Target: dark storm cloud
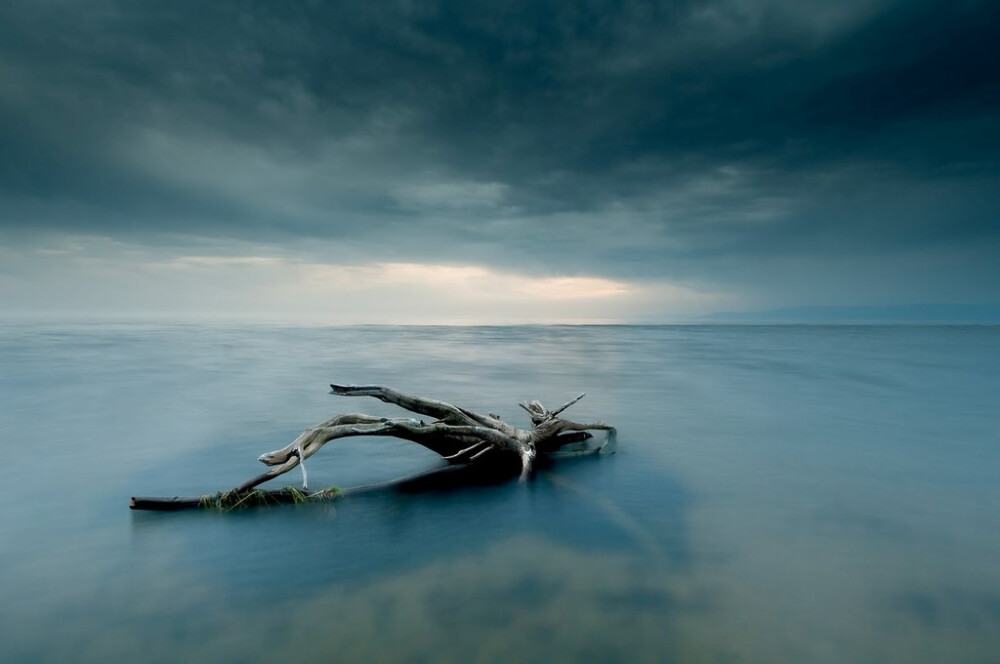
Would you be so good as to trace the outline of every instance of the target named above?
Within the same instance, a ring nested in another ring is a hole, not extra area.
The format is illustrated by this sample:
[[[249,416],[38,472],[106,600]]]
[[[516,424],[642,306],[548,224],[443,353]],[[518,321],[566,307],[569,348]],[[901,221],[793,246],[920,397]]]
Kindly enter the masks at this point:
[[[607,274],[670,275],[692,270],[690,260],[731,256],[878,251],[885,246],[935,247],[938,242],[997,242],[1000,65],[993,37],[1000,32],[1000,6],[989,2],[853,2],[717,0],[708,2],[459,3],[13,2],[0,7],[0,223],[9,228],[42,227],[84,233],[146,237],[190,234],[281,243],[299,238],[350,240],[373,256],[419,250],[439,259],[457,247],[473,258],[496,263],[515,253],[534,265],[567,265],[567,249],[600,262]]]

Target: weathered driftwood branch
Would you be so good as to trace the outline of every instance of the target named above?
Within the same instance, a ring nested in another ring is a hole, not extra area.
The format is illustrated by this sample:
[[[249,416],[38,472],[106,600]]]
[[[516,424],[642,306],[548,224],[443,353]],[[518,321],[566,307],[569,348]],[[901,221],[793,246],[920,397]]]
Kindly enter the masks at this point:
[[[527,477],[539,455],[547,456],[566,450],[593,437],[592,431],[606,431],[608,436],[601,449],[615,443],[615,428],[600,422],[582,424],[559,418],[559,414],[583,398],[583,393],[551,412],[535,400],[519,404],[531,416],[532,428],[528,430],[516,428],[493,414],[482,415],[448,403],[404,394],[391,388],[377,385],[349,386],[331,384],[331,394],[343,396],[370,396],[425,417],[432,421],[407,417],[386,418],[360,414],[339,415],[308,429],[283,448],[260,455],[259,460],[272,468],[231,490],[213,497],[160,499],[154,498],[132,498],[132,509],[174,509],[203,506],[238,506],[252,495],[255,503],[282,502],[298,502],[303,499],[329,498],[334,496],[328,491],[309,493],[305,461],[327,443],[340,438],[360,436],[387,436],[413,441],[433,451],[451,464],[503,465],[512,462],[519,464],[521,481]],[[301,468],[303,483],[302,492],[292,489],[261,491],[256,487],[297,467]]]

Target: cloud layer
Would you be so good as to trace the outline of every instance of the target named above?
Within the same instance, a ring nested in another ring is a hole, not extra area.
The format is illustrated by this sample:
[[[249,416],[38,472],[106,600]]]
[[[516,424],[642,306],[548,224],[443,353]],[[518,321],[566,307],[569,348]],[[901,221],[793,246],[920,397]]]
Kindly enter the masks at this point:
[[[927,2],[715,0],[710,2],[314,3],[177,2],[8,2],[0,11],[0,235],[8,249],[55,251],[70,237],[104,238],[144,248],[161,261],[193,256],[258,256],[336,266],[407,264],[466,266],[536,279],[573,278],[728,294],[766,305],[842,302],[965,301],[992,299],[998,285],[1000,59],[992,42],[1000,27],[1000,8],[988,2]],[[32,279],[50,264],[20,261],[7,278]]]

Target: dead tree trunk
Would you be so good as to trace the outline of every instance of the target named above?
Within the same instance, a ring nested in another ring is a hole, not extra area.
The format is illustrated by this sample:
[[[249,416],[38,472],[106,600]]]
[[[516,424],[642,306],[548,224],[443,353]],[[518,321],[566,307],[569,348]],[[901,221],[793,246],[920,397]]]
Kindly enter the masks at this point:
[[[532,429],[519,429],[503,421],[495,414],[482,415],[445,402],[407,395],[385,386],[347,386],[332,384],[330,393],[341,396],[370,396],[425,417],[430,421],[408,417],[384,418],[361,414],[340,415],[308,429],[283,448],[261,455],[258,460],[273,468],[227,492],[199,498],[132,498],[132,509],[178,509],[209,506],[232,507],[247,503],[294,502],[304,499],[334,497],[335,492],[325,491],[309,493],[305,461],[327,443],[335,439],[358,436],[387,436],[413,441],[433,451],[451,464],[519,464],[521,481],[529,475],[537,458],[568,450],[593,437],[592,431],[606,431],[608,436],[601,449],[615,444],[615,428],[600,422],[580,424],[557,416],[582,398],[583,393],[551,412],[536,400],[519,404],[531,417]],[[301,468],[303,483],[303,492],[288,488],[264,492],[255,488],[297,467]]]

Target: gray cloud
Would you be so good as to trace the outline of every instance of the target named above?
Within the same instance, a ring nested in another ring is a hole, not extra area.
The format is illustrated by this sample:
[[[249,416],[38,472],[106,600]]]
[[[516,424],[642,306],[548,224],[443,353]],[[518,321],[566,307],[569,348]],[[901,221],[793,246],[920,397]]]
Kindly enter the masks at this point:
[[[154,245],[205,240],[258,242],[308,253],[316,241],[341,248],[337,260],[457,257],[538,272],[573,272],[583,262],[604,275],[650,278],[757,281],[761,289],[779,289],[791,273],[775,266],[828,262],[814,273],[830,298],[832,280],[845,263],[876,274],[888,260],[902,271],[891,297],[907,297],[907,274],[930,255],[970,257],[999,244],[1000,62],[992,40],[1000,29],[1000,8],[989,2],[927,2],[714,0],[709,2],[299,3],[11,2],[0,10],[0,227],[10,242],[40,230],[115,237]],[[978,262],[953,281],[956,295],[984,297],[996,286],[997,270]]]

